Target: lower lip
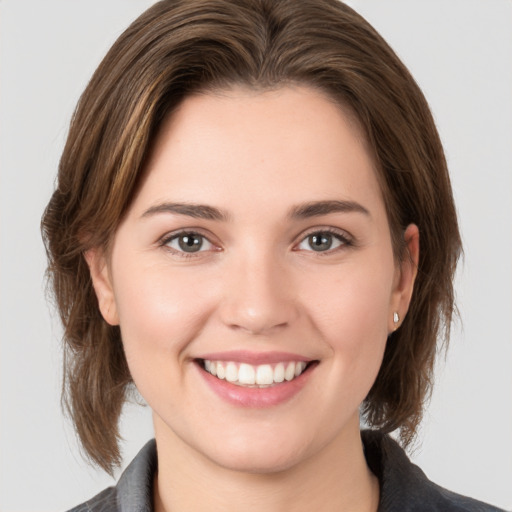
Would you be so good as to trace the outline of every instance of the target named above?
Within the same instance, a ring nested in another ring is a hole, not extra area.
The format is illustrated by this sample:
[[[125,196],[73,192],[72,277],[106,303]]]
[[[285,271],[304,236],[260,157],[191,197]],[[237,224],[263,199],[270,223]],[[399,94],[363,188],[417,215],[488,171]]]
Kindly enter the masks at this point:
[[[241,407],[254,408],[266,408],[278,405],[287,401],[299,393],[309,379],[313,371],[316,364],[311,364],[300,376],[295,378],[291,381],[285,381],[269,387],[261,388],[253,388],[245,387],[233,384],[225,380],[218,379],[206,371],[198,364],[196,364],[198,370],[210,388],[214,392],[223,399],[228,402]]]

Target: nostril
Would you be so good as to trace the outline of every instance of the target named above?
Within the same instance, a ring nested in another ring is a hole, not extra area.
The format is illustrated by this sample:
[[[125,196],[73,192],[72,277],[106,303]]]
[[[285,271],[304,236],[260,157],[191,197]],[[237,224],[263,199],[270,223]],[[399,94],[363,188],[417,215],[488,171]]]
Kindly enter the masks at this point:
[[[287,322],[282,322],[274,324],[270,322],[256,322],[251,322],[230,323],[229,327],[234,330],[239,331],[253,335],[267,335],[272,333],[277,330],[281,330],[287,327],[290,324]]]
[[[218,310],[221,319],[224,324],[232,329],[256,335],[269,333],[289,327],[299,317],[299,309],[293,294],[293,285],[288,286],[283,283],[278,283],[276,279],[262,279],[266,284],[257,281],[254,276],[250,278],[245,278],[248,282],[233,277],[233,288],[226,284],[225,296],[221,300]]]

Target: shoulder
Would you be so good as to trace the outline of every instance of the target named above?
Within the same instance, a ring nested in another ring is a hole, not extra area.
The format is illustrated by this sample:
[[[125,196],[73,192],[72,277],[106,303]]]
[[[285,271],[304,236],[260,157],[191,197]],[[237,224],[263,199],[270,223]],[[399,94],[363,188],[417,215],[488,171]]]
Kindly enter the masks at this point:
[[[118,510],[117,506],[116,491],[115,487],[109,487],[91,499],[69,510],[68,512],[117,512]]]
[[[381,488],[381,497],[379,512],[503,512],[502,510],[490,505],[452,492],[430,481],[419,467],[413,464],[399,445],[390,437],[374,431],[363,431],[362,436],[368,464],[379,480]]]
[[[157,466],[156,444],[154,440],[150,440],[141,450],[124,471],[115,487],[109,487],[87,501],[69,510],[68,512],[153,512],[153,499],[152,495],[153,481]]]

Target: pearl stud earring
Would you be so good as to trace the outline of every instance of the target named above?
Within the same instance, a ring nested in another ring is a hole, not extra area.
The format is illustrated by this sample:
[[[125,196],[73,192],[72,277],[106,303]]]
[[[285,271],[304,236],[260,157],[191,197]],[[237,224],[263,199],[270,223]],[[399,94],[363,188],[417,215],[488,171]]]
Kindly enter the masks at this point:
[[[394,324],[398,324],[400,320],[400,318],[398,312],[394,312],[393,315],[393,320]]]

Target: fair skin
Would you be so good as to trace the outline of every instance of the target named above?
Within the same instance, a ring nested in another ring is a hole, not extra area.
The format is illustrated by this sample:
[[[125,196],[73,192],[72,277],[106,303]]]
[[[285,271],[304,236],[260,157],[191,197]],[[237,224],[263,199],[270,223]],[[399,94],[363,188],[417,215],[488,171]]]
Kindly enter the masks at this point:
[[[356,122],[326,96],[306,87],[288,87],[273,91],[256,92],[240,88],[188,97],[164,124],[158,136],[141,187],[117,231],[108,258],[99,249],[88,251],[87,258],[102,313],[108,323],[120,326],[128,364],[136,386],[153,410],[159,469],[155,484],[155,511],[197,511],[377,511],[379,495],[378,481],[366,465],[359,432],[359,408],[377,376],[389,333],[394,331],[393,312],[405,317],[414,284],[419,247],[418,229],[412,225],[403,233],[410,256],[395,262],[385,207],[372,160]],[[253,382],[261,374],[270,375],[270,383]],[[292,363],[292,374],[283,379],[283,373]]]

